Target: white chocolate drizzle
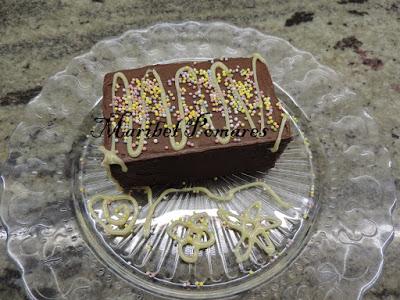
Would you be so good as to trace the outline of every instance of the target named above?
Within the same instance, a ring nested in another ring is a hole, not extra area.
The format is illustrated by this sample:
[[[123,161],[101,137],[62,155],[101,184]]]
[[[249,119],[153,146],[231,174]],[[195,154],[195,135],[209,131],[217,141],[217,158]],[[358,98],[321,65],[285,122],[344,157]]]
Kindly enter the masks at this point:
[[[109,150],[107,150],[104,146],[100,146],[99,149],[103,152],[104,156],[104,158],[102,162],[102,165],[107,168],[108,172],[109,170],[109,165],[116,164],[116,165],[120,165],[123,172],[127,172],[128,170],[127,166],[126,165],[123,160],[119,157],[118,156],[115,151]]]
[[[287,117],[285,113],[284,116],[283,116],[279,131],[278,136],[273,147],[270,151],[273,152],[273,153],[278,151],[280,143],[281,143],[282,136],[285,124],[287,120]]]
[[[150,234],[151,221],[155,210],[158,205],[162,200],[166,199],[166,196],[172,193],[190,192],[197,193],[203,193],[210,199],[215,201],[224,202],[231,201],[236,193],[242,190],[247,189],[254,187],[258,187],[263,189],[263,191],[267,192],[277,204],[286,209],[290,208],[291,206],[277,195],[269,185],[264,182],[258,181],[238,186],[229,190],[223,195],[218,195],[213,193],[205,187],[197,186],[199,187],[181,188],[182,189],[170,188],[165,190],[159,195],[155,201],[152,200],[152,192],[151,188],[147,187],[146,194],[147,192],[148,202],[150,205],[147,211],[147,214],[145,222],[143,226],[144,234],[147,238]]]
[[[233,251],[235,254],[237,263],[241,263],[249,259],[255,245],[256,245],[265,252],[268,256],[272,256],[276,250],[274,245],[270,238],[270,230],[279,227],[282,222],[278,219],[274,217],[262,216],[260,213],[261,203],[260,201],[256,201],[247,208],[239,215],[223,209],[219,209],[217,213],[224,226],[225,226],[239,233],[240,237]],[[245,251],[240,251],[243,244]],[[254,210],[255,214],[251,214]]]
[[[216,240],[213,232],[209,230],[208,225],[209,221],[209,217],[207,213],[194,213],[187,221],[181,218],[172,222],[167,228],[167,232],[170,237],[177,242],[178,246],[178,253],[182,260],[187,263],[194,263],[197,261],[200,249],[205,249],[210,247],[214,244]],[[186,254],[184,250],[185,246],[191,246],[193,251],[191,255]],[[184,233],[182,237],[178,234],[179,228],[184,229]]]
[[[242,190],[248,189],[253,187],[257,187],[268,193],[277,204],[283,208],[287,209],[292,206],[280,198],[267,183],[260,181],[256,181],[254,182],[238,186],[229,190],[223,195],[218,195],[213,193],[205,187],[197,186],[198,187],[182,188],[178,189],[174,188],[170,188],[163,191],[155,200],[153,199],[152,190],[149,186],[134,188],[137,189],[142,189],[147,195],[148,207],[145,221],[143,225],[143,231],[145,238],[149,237],[151,229],[151,223],[155,210],[161,201],[167,199],[167,195],[174,193],[188,192],[199,193],[203,193],[213,201],[224,202],[231,201],[236,193]],[[103,199],[108,200],[110,196],[99,194],[92,197],[89,201],[89,212],[96,221],[100,220],[92,208],[91,208],[94,202]],[[135,208],[138,207],[137,201],[132,195],[123,195],[128,198]],[[133,229],[133,224],[131,224],[122,232],[125,234],[129,234]],[[107,233],[111,234],[111,231],[107,229]],[[137,214],[136,213],[135,219],[136,221]],[[103,226],[103,223],[99,223]]]
[[[88,202],[88,210],[96,222],[98,224],[103,228],[106,234],[118,236],[126,236],[132,232],[136,222],[139,210],[138,204],[135,198],[125,194],[119,195],[107,195],[99,194],[92,197]],[[102,210],[101,216],[95,212],[94,205],[100,201],[102,207],[101,212]],[[115,207],[111,206],[115,205]]]

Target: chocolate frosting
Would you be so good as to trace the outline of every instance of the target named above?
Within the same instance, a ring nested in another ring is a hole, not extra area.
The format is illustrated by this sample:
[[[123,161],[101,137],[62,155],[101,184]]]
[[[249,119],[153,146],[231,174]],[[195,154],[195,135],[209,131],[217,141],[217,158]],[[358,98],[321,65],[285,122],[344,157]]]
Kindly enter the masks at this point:
[[[286,122],[281,137],[281,143],[277,152],[273,153],[267,149],[273,146],[278,136],[278,130],[272,130],[267,123],[268,117],[264,121],[267,135],[256,138],[248,133],[238,141],[231,140],[228,144],[216,143],[216,137],[208,137],[203,133],[198,137],[194,136],[188,139],[188,144],[182,149],[177,151],[171,147],[169,138],[163,135],[148,138],[145,146],[146,150],[136,157],[131,157],[127,151],[127,145],[121,138],[116,142],[115,147],[117,154],[128,166],[128,173],[122,172],[119,166],[111,165],[111,171],[113,176],[125,186],[174,181],[186,177],[193,177],[189,174],[197,173],[195,177],[204,177],[220,175],[235,171],[252,170],[259,168],[271,167],[291,138],[290,123]],[[141,80],[145,75],[147,70],[155,70],[160,76],[164,89],[172,99],[170,104],[178,107],[176,85],[172,80],[179,69],[185,66],[189,66],[198,70],[209,70],[214,61],[207,61],[197,62],[185,62],[147,66],[136,69],[118,71],[125,75],[129,82],[136,79]],[[282,111],[279,106],[274,90],[272,81],[266,65],[262,61],[256,60],[256,72],[259,88],[263,95],[269,97],[272,109],[272,120],[278,124],[282,123]],[[232,79],[239,81],[245,81],[240,70],[248,70],[253,71],[252,58],[231,58],[219,60],[232,70],[239,70],[232,73]],[[111,118],[113,111],[112,103],[113,90],[112,92],[113,78],[116,72],[105,74],[103,90],[103,114],[105,118]],[[187,83],[180,83],[180,87],[186,88],[185,103],[189,106],[196,106],[195,100],[192,96],[198,89],[197,85]],[[216,128],[225,128],[225,119],[221,112],[213,112],[209,111],[212,115],[211,119]],[[245,124],[241,128],[250,130],[250,126],[244,113],[235,114],[236,121]],[[200,90],[211,111],[212,100],[210,95],[213,91],[206,92],[205,87]],[[124,94],[122,80],[118,78],[117,83],[121,88],[116,90],[115,95],[122,98]],[[108,135],[104,133],[104,147],[110,151],[112,141]],[[253,118],[255,126],[260,129],[260,117],[256,114]],[[228,93],[228,88],[222,82],[219,86],[224,93]],[[149,119],[154,120],[156,117],[153,111],[149,111]],[[172,115],[172,121],[175,124],[179,123],[177,117]],[[180,141],[181,137],[179,129],[175,140]],[[154,129],[155,125],[150,123],[150,130]],[[140,125],[134,124],[133,128],[138,129]],[[159,121],[165,121],[165,117],[160,117]],[[149,79],[155,78],[150,74]],[[191,132],[193,126],[188,128]],[[255,93],[252,97],[256,97]]]

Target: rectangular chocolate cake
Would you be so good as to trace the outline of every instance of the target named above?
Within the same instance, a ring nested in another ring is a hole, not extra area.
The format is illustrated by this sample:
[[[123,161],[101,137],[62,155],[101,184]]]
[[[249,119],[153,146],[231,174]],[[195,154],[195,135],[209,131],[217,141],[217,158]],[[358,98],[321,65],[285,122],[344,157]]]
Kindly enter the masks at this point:
[[[250,58],[223,58],[210,61],[194,61],[156,65],[105,74],[103,90],[103,114],[109,126],[104,132],[104,147],[116,155],[119,162],[109,162],[112,176],[125,188],[201,178],[213,177],[238,172],[247,172],[271,168],[291,138],[290,125],[274,92],[273,84],[266,65],[262,57],[256,54]]]

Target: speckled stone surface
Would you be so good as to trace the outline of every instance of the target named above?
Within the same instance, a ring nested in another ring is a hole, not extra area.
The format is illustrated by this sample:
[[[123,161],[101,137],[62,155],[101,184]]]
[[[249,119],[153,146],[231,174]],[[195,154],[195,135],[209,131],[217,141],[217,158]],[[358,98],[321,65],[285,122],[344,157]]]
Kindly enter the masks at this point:
[[[23,118],[24,105],[41,90],[43,84],[49,76],[64,69],[70,59],[89,50],[91,46],[101,39],[118,35],[129,29],[145,27],[158,22],[175,22],[187,20],[220,20],[229,22],[238,26],[253,27],[266,33],[284,38],[300,49],[311,52],[322,63],[341,73],[347,80],[348,86],[361,96],[370,114],[377,119],[382,131],[383,141],[393,155],[393,175],[399,179],[400,113],[400,78],[400,58],[398,54],[400,35],[400,3],[394,0],[388,1],[354,0],[321,1],[305,4],[299,2],[250,0],[246,1],[116,1],[105,0],[89,1],[15,1],[5,0],[0,6],[0,118],[2,128],[0,132],[0,162],[7,158],[6,144],[12,131]],[[394,217],[396,235],[385,254],[386,260],[382,276],[365,298],[369,299],[400,299],[399,247],[400,239],[397,235],[400,229],[399,210],[395,210]],[[5,252],[5,230],[0,228],[0,299],[26,299],[17,267]]]

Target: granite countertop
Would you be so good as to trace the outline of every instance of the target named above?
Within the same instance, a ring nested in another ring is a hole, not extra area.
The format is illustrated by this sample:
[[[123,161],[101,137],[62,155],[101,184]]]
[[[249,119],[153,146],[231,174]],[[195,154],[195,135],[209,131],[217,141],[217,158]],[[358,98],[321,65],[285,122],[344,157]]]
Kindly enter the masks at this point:
[[[146,0],[125,1],[95,0],[91,1],[41,0],[24,1],[18,0],[4,0],[0,6],[0,65],[2,71],[0,75],[0,120],[2,127],[0,134],[0,163],[7,158],[6,146],[12,131],[23,118],[21,112],[28,101],[40,92],[43,84],[49,76],[65,68],[70,59],[89,50],[96,42],[104,38],[118,35],[129,29],[145,27],[158,22],[168,21],[175,22],[187,20],[220,20],[244,27],[253,27],[266,33],[284,38],[300,49],[311,52],[323,64],[329,66],[343,75],[349,87],[359,94],[368,110],[377,120],[381,128],[384,142],[393,156],[393,171],[395,178],[399,178],[400,114],[400,60],[399,54],[400,32],[400,3],[396,0],[383,1],[361,0],[332,0],[314,1],[305,5],[297,1],[226,0],[220,1],[166,1]],[[400,215],[398,209],[394,212],[395,238],[385,252],[386,261],[381,277],[364,299],[400,299],[399,246]],[[15,264],[6,254],[6,233],[0,225],[0,299],[26,299],[20,274]],[[397,190],[400,185],[397,179]]]

